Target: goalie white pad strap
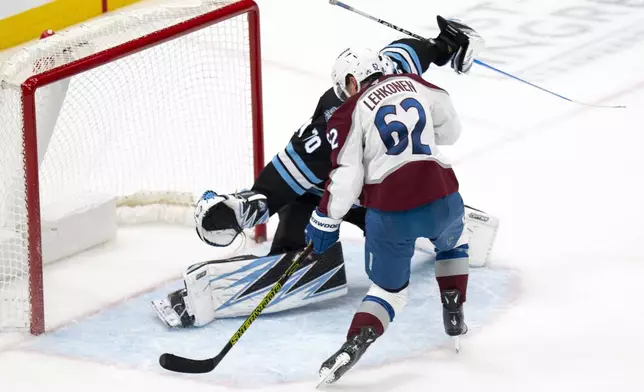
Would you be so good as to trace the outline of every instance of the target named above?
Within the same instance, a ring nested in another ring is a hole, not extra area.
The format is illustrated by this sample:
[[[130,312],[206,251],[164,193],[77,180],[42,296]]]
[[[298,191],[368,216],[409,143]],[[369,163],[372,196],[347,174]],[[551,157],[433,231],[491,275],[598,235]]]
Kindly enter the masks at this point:
[[[195,318],[194,322],[194,326],[202,326],[207,324],[214,320],[216,307],[213,303],[213,297],[211,291],[210,282],[209,267],[207,263],[200,263],[195,269],[192,265],[184,274],[184,280],[188,295],[185,298],[186,312]]]
[[[188,314],[195,317],[194,326],[199,327],[207,324],[215,319],[240,316],[247,316],[252,312],[281,275],[291,263],[297,252],[290,252],[280,255],[263,257],[243,256],[231,259],[196,264],[186,270],[184,277],[187,293],[185,301]],[[340,242],[336,244],[314,262],[299,269],[291,277],[265,309],[262,313],[273,313],[339,297],[347,294],[346,276]]]

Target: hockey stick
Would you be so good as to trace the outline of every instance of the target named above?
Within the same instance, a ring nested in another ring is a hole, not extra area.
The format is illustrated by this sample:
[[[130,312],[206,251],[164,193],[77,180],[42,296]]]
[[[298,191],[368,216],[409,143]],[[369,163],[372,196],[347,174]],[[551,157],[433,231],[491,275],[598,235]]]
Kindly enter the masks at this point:
[[[586,106],[601,108],[624,108],[627,106],[621,105],[601,105],[585,103],[580,101],[576,101],[539,86],[506,72],[492,66],[482,61],[475,59],[474,63],[482,66],[523,83],[570,102]],[[400,27],[359,10],[347,4],[337,0],[329,0],[330,4],[335,5],[358,14],[364,17],[386,26],[417,39],[428,41],[434,43],[434,39],[428,39]]]
[[[159,364],[167,370],[184,373],[206,373],[212,371],[222,360],[255,320],[256,320],[264,309],[281,289],[292,274],[299,269],[305,259],[309,257],[312,251],[312,244],[309,244],[300,254],[296,256],[290,265],[245,321],[229,340],[219,354],[211,358],[200,360],[187,358],[168,353],[162,354],[159,359]]]

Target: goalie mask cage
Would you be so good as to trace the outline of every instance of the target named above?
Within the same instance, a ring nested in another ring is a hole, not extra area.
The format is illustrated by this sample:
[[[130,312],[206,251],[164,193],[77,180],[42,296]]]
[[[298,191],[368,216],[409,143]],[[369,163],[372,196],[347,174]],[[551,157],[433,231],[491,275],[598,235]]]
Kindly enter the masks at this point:
[[[264,165],[263,153],[259,11],[253,0],[167,0],[144,2],[94,19],[29,44],[0,63],[0,330],[29,330],[33,335],[45,332],[42,264],[48,252],[44,242],[47,219],[53,220],[88,209],[91,204],[114,204],[114,214],[130,223],[142,221],[183,221],[194,226],[192,215],[195,201],[204,190],[213,189],[228,193],[250,186]],[[257,241],[265,239],[265,226],[259,226],[254,233]],[[88,233],[95,229],[93,224],[81,228]]]

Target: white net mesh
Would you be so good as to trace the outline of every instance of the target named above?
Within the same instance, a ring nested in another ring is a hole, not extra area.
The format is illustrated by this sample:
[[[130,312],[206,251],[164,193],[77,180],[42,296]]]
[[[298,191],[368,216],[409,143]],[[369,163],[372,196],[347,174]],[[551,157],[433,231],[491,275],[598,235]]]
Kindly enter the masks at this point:
[[[253,179],[253,144],[249,30],[247,16],[243,15],[207,26],[182,36],[112,60],[90,70],[36,89],[36,104],[40,198],[44,226],[47,214],[55,218],[97,203],[97,195],[127,209],[128,214],[120,214],[127,223],[149,220],[191,221],[192,208],[182,209],[208,188],[229,192],[249,186]],[[237,2],[208,0],[174,0],[161,2],[149,2],[81,24],[24,48],[0,66],[0,329],[29,327],[27,210],[25,200],[25,175],[23,151],[23,121],[20,85],[31,76],[117,46]]]

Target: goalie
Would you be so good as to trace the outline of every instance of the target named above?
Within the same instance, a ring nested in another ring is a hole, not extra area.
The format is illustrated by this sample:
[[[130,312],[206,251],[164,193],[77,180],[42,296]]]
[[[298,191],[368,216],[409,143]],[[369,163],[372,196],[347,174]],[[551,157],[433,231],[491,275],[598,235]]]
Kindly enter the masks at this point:
[[[229,246],[242,231],[266,222],[276,212],[280,218],[268,255],[264,257],[244,256],[195,264],[184,272],[185,288],[168,294],[167,298],[151,302],[159,317],[170,327],[204,326],[216,318],[248,315],[285,270],[294,256],[305,246],[304,230],[319,202],[331,168],[331,151],[336,141],[332,130],[326,135],[327,122],[344,99],[342,91],[330,88],[320,98],[312,117],[293,135],[288,145],[263,169],[250,190],[232,194],[219,195],[212,191],[206,191],[198,202],[195,211],[196,231],[201,240],[213,246],[222,247]],[[443,66],[449,63],[458,74],[468,72],[477,53],[482,49],[483,40],[473,29],[459,22],[446,20],[437,16],[440,33],[433,41],[407,38],[394,41],[379,52],[383,68],[387,74],[407,72],[422,75],[433,64]],[[347,293],[347,283],[341,246],[338,242],[321,256],[316,256],[315,261],[296,272],[263,312],[276,312],[342,296]],[[465,213],[465,218],[470,234],[470,257],[473,264],[483,265],[492,246],[499,220],[481,211],[467,207]],[[343,220],[355,225],[364,231],[365,210],[357,201]]]

